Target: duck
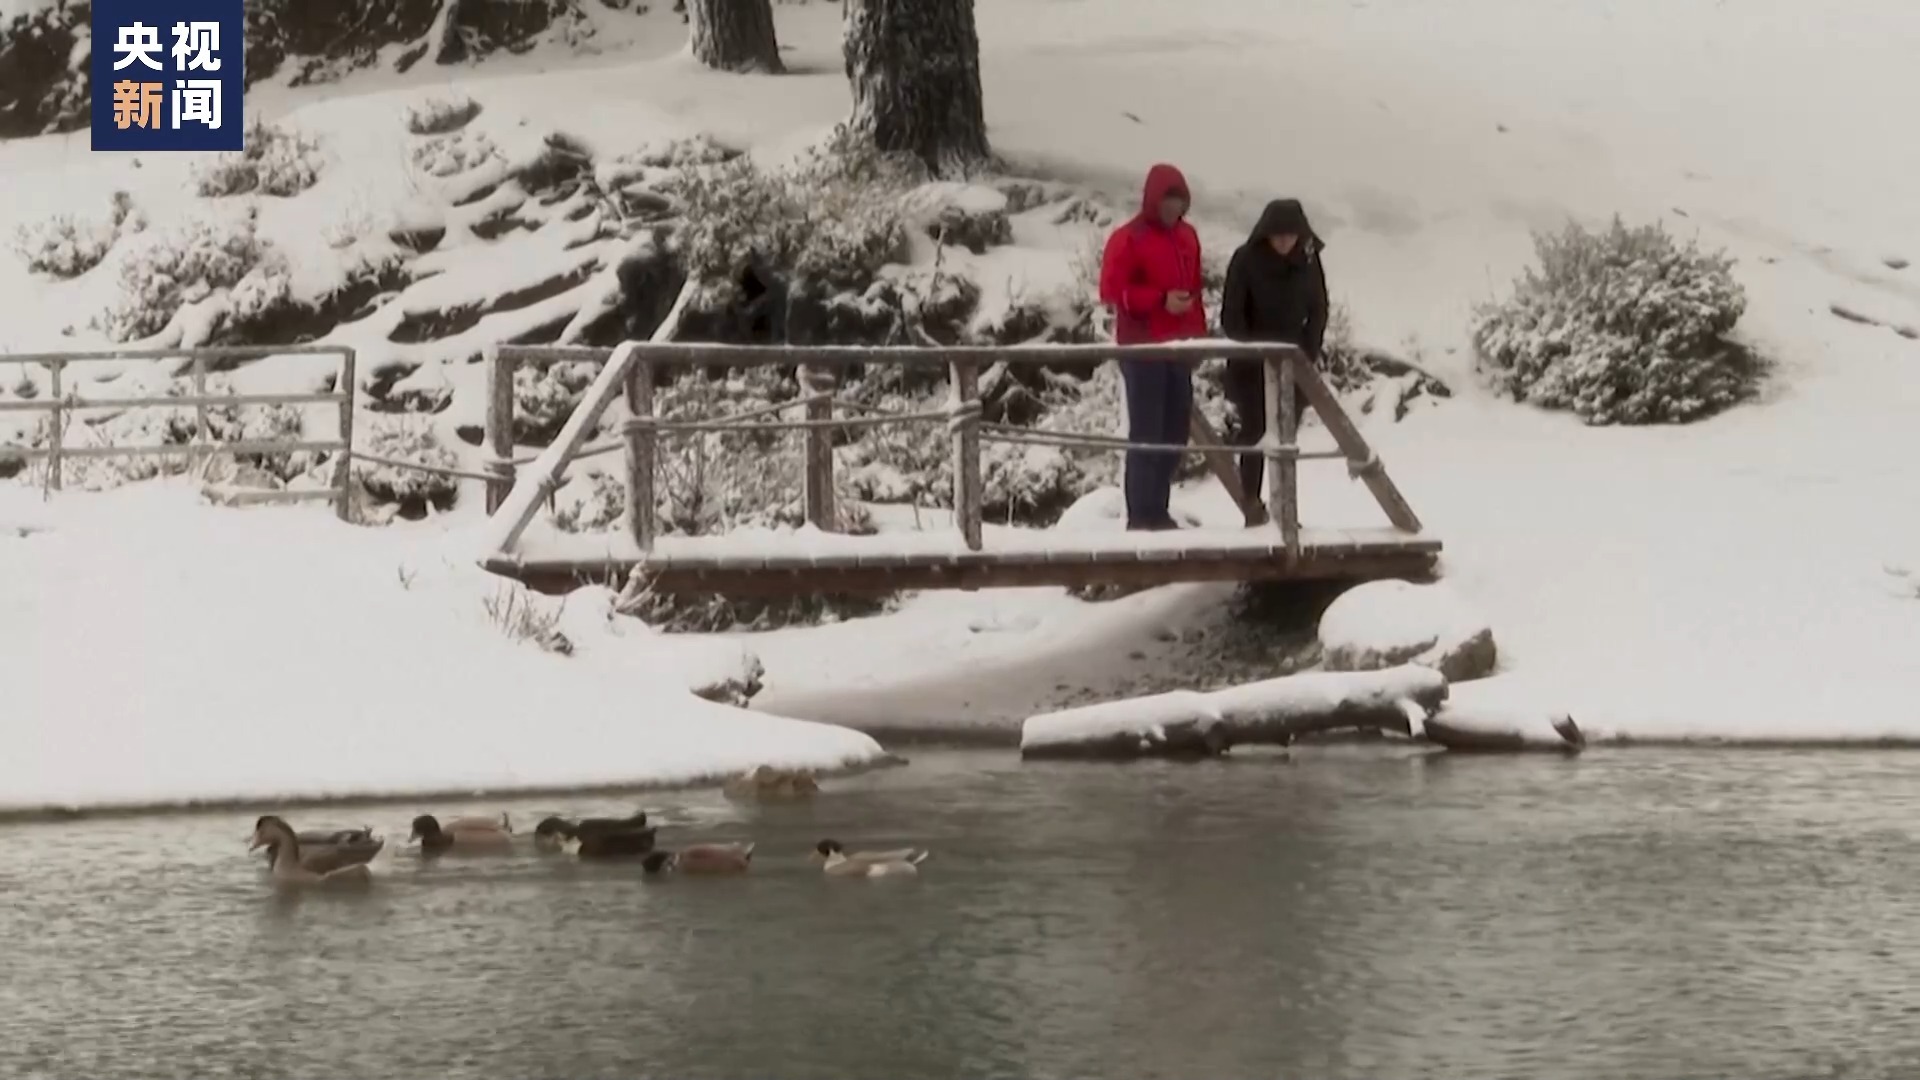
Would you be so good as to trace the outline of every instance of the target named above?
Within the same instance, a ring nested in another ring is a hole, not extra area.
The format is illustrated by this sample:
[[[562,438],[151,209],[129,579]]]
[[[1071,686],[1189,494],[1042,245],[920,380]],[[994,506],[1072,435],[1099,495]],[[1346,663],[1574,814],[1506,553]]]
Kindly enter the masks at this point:
[[[819,792],[820,788],[812,771],[803,769],[780,769],[765,765],[728,780],[723,787],[723,794],[730,799],[743,800],[780,801],[806,799]]]
[[[419,815],[413,821],[409,841],[418,841],[424,855],[437,855],[450,852],[465,854],[496,853],[509,850],[514,840],[504,813],[499,821],[484,819],[455,819],[444,826],[432,815]]]
[[[643,870],[650,875],[670,871],[685,874],[716,875],[744,873],[749,869],[755,844],[716,844],[694,845],[673,851],[654,851],[646,856],[642,864]]]
[[[303,858],[299,837],[285,821],[269,814],[258,819],[249,850],[270,846],[275,852],[271,865],[271,876],[276,885],[301,887],[312,886],[365,885],[373,880],[369,868],[364,862],[348,864],[323,871],[311,869]]]
[[[576,844],[575,853],[582,858],[615,858],[649,854],[654,848],[657,828],[640,828],[634,823],[646,821],[643,813],[629,819],[585,819],[575,823],[553,815],[544,819],[534,829],[535,850],[551,853],[564,851],[569,840]]]
[[[255,837],[260,837],[262,828],[273,822],[294,835],[299,847],[299,863],[310,871],[322,873],[352,865],[369,863],[384,848],[384,839],[373,836],[371,827],[326,831],[294,832],[284,819],[276,815],[264,815],[256,820]],[[277,840],[278,830],[269,830],[265,846],[269,868],[277,862],[281,851]]]
[[[847,853],[841,843],[832,839],[825,839],[816,844],[815,857],[823,861],[824,874],[834,877],[876,877],[917,875],[919,863],[924,862],[930,853],[923,849],[907,848],[876,852]]]

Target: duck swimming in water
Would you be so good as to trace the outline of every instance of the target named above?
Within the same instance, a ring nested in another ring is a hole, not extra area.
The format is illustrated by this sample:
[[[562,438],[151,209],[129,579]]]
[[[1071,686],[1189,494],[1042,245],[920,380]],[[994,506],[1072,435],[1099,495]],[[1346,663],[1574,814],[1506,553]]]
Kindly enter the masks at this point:
[[[649,875],[670,872],[700,875],[716,875],[744,873],[749,869],[755,845],[750,844],[717,844],[695,845],[673,851],[655,851],[645,857],[642,866]]]
[[[816,847],[814,856],[822,861],[825,874],[834,877],[866,877],[909,876],[918,874],[918,865],[931,854],[923,849],[908,848],[877,852],[847,853],[838,840],[824,839]]]
[[[585,819],[579,822],[571,822],[556,816],[545,818],[534,829],[534,842],[537,850],[550,853],[563,852],[570,841],[576,845],[575,852],[581,858],[614,858],[644,855],[653,851],[657,832],[655,828],[640,827],[646,819],[644,812],[629,819]]]
[[[371,826],[355,830],[311,831],[295,832],[300,851],[300,864],[310,871],[322,873],[348,866],[369,863],[384,848],[384,839],[373,836]],[[291,827],[278,815],[263,815],[256,821],[255,836],[260,835],[261,827],[270,822],[275,822],[291,831]],[[276,840],[270,838],[265,847],[269,868],[277,861],[281,850]]]
[[[413,820],[409,842],[418,841],[423,855],[460,854],[489,854],[505,852],[511,848],[514,840],[504,813],[499,821],[484,819],[455,819],[444,826],[432,815],[420,815]]]
[[[300,887],[309,886],[363,886],[371,882],[370,868],[363,862],[344,865],[323,872],[308,868],[304,860],[298,836],[286,822],[276,816],[268,815],[258,819],[249,850],[270,846],[275,852],[271,868],[271,876],[276,885]]]

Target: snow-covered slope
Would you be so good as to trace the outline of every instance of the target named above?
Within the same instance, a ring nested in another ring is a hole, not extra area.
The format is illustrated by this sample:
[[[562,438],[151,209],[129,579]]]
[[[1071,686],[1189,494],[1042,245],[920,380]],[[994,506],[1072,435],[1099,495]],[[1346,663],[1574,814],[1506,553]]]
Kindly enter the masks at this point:
[[[0,686],[5,688],[6,753],[0,755],[0,809],[514,790],[684,782],[730,774],[761,764],[833,768],[871,763],[882,755],[872,739],[851,730],[748,712],[695,698],[687,687],[737,659],[720,642],[666,642],[630,620],[609,618],[604,591],[570,596],[556,626],[574,646],[572,656],[550,654],[502,630],[529,601],[464,558],[463,536],[432,527],[374,530],[342,525],[321,510],[233,511],[201,506],[190,488],[148,484],[41,505],[36,492],[0,487]],[[557,603],[534,597],[534,611],[552,616]]]

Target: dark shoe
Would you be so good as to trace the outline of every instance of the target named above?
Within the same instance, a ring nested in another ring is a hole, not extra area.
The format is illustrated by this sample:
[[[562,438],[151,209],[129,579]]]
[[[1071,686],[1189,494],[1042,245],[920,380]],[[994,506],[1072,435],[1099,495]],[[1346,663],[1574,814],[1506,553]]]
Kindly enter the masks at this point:
[[[1244,511],[1245,524],[1249,528],[1261,527],[1271,523],[1271,516],[1265,504],[1257,501],[1250,504]]]
[[[1181,526],[1171,518],[1164,518],[1147,525],[1150,531],[1179,531]]]

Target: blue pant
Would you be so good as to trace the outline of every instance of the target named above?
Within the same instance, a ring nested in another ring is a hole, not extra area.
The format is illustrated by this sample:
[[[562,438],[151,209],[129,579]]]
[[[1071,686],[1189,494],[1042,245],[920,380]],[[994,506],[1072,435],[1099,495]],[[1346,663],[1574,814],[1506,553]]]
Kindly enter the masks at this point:
[[[1192,398],[1192,368],[1188,363],[1163,361],[1121,361],[1128,418],[1128,437],[1131,442],[1186,445],[1190,438]],[[1129,528],[1163,528],[1173,524],[1169,509],[1170,496],[1181,455],[1174,451],[1130,450],[1126,454],[1124,488]]]

